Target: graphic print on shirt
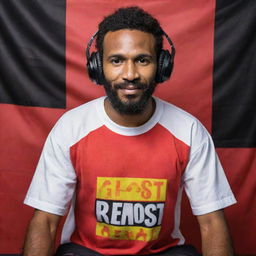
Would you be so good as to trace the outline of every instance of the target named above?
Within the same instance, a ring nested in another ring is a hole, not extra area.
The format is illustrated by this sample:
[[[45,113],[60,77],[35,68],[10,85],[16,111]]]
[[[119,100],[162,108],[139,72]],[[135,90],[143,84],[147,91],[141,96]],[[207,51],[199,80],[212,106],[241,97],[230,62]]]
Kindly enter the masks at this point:
[[[97,191],[95,205],[95,213],[97,221],[96,226],[96,235],[112,239],[149,241],[156,240],[160,232],[166,196],[167,180],[163,179],[133,178],[101,177],[97,177]]]

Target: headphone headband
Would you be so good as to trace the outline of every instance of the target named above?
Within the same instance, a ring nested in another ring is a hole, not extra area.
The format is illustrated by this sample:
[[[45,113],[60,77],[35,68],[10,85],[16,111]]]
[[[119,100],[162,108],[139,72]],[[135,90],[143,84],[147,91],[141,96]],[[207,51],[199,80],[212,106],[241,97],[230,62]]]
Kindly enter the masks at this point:
[[[166,38],[168,42],[171,47],[171,53],[174,57],[175,56],[176,50],[172,41],[168,35],[162,30],[164,35]]]
[[[97,35],[98,33],[98,31],[96,31],[91,38],[88,44],[86,49],[86,53],[87,61],[89,60],[90,56],[90,49],[94,39]]]

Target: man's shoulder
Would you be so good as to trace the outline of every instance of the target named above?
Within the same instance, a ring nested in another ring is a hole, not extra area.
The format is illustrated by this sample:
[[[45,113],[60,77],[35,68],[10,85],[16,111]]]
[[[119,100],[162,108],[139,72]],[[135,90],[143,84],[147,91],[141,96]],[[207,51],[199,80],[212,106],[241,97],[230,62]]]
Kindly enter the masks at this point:
[[[181,108],[171,103],[161,99],[157,98],[156,99],[162,103],[163,107],[163,114],[162,118],[165,118],[169,120],[173,123],[176,124],[180,122],[181,122],[184,124],[191,125],[194,123],[200,122],[197,118],[188,112]]]
[[[163,113],[159,123],[168,130],[177,138],[184,142],[188,145],[192,145],[191,144],[192,141],[195,137],[201,141],[205,138],[208,137],[208,133],[206,129],[200,121],[195,117],[186,111],[166,101],[160,99],[156,99],[162,102],[163,108]]]
[[[97,111],[97,109],[102,103],[104,99],[104,97],[100,97],[85,103],[74,108],[69,110],[62,115],[60,119],[65,119],[63,120],[70,119],[77,119],[81,120],[82,118],[87,116],[89,114]]]
[[[85,136],[92,131],[102,126],[102,123],[98,109],[103,102],[105,97],[101,97],[81,105],[68,111],[62,115],[53,128],[49,134],[57,139],[61,140],[65,139],[69,144],[73,144],[80,139]]]

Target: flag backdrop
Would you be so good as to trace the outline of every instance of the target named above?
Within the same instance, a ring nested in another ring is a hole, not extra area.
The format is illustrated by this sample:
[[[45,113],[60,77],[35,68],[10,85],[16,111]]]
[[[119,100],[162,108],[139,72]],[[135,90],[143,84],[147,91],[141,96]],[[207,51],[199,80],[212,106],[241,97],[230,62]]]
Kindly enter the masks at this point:
[[[123,6],[139,5],[154,15],[160,22],[165,31],[173,40],[177,51],[174,70],[171,80],[158,86],[156,95],[186,110],[198,118],[206,127],[212,135],[219,155],[238,202],[239,203],[225,210],[233,239],[236,253],[256,255],[255,241],[256,233],[256,116],[256,52],[256,0],[178,0],[128,0],[124,1],[110,0],[0,0],[0,168],[0,254],[19,254],[22,248],[25,230],[34,210],[22,204],[46,137],[55,122],[65,111],[104,94],[103,89],[89,81],[85,68],[85,48],[90,38],[97,29],[97,24],[105,16],[117,8]],[[185,197],[182,218],[182,229],[188,241],[200,248],[200,236],[195,217],[191,215],[187,199]]]

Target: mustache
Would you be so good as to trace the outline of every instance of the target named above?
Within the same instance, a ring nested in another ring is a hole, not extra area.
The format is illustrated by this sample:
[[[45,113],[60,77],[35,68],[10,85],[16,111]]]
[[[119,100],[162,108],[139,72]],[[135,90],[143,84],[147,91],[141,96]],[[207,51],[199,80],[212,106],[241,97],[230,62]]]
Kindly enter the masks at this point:
[[[148,88],[148,84],[142,83],[138,81],[126,81],[122,83],[118,83],[114,85],[115,89],[126,89],[127,87],[132,85],[133,86],[137,89],[144,89]]]

